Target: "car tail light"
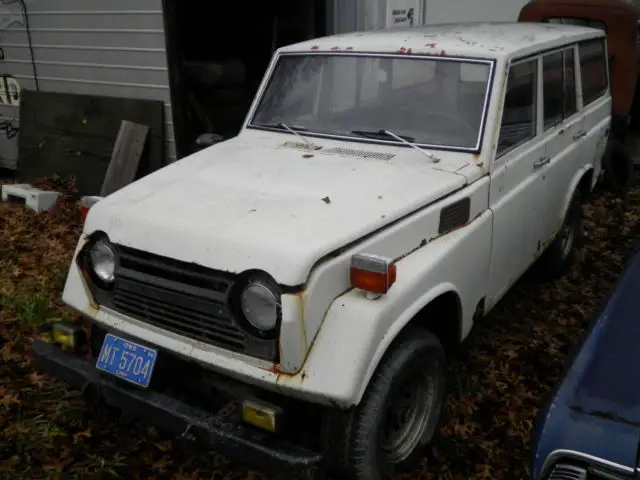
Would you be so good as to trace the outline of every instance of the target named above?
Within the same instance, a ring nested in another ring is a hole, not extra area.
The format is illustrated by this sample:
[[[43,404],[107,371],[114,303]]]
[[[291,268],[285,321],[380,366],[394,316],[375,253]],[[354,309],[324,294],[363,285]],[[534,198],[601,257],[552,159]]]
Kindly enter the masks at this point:
[[[389,290],[396,280],[396,266],[391,259],[369,254],[356,254],[351,258],[350,275],[350,280],[352,287],[368,292],[376,294],[386,294]]]

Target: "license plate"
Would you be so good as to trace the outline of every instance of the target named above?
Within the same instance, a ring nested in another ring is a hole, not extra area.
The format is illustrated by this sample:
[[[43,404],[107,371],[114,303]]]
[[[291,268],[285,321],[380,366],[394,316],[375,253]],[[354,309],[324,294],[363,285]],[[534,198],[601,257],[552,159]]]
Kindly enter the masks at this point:
[[[118,337],[111,334],[106,334],[96,365],[98,369],[118,377],[143,388],[147,388],[149,386],[157,356],[157,351]]]

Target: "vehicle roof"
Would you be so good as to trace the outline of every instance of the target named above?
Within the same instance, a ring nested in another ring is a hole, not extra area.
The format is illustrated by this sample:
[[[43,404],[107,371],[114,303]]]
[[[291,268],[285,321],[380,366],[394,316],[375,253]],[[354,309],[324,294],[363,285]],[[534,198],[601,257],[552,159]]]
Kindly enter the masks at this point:
[[[471,23],[445,24],[355,32],[318,38],[283,47],[279,51],[283,53],[340,51],[374,53],[397,53],[430,54],[496,59],[522,56],[533,52],[561,46],[569,42],[604,36],[604,32],[598,29],[574,25],[518,22],[491,22],[487,23]]]

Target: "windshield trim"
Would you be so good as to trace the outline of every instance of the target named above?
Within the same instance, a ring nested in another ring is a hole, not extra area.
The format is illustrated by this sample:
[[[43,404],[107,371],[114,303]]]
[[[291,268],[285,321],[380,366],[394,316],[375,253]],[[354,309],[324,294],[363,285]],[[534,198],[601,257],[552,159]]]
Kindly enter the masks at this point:
[[[463,147],[452,145],[438,145],[422,143],[414,143],[417,147],[443,151],[479,153],[482,149],[494,80],[496,60],[487,58],[458,56],[447,56],[428,54],[405,54],[377,52],[311,51],[283,52],[277,53],[257,93],[248,115],[243,129],[251,129],[275,132],[291,135],[291,132],[275,127],[270,127],[254,124],[254,119],[265,92],[273,78],[274,73],[279,61],[283,57],[316,55],[365,57],[420,58],[437,61],[452,61],[470,63],[485,64],[489,66],[489,77],[485,94],[481,120],[475,145],[470,147]],[[302,134],[307,137],[331,139],[364,143],[383,144],[410,148],[398,140],[389,140],[366,138],[354,136],[313,132],[305,130]]]

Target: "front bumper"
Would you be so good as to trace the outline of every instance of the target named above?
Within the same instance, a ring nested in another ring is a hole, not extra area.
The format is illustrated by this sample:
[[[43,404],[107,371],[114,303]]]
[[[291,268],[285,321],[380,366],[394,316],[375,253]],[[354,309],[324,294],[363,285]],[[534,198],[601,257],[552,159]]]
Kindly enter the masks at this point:
[[[192,439],[241,463],[250,464],[265,470],[289,473],[288,478],[322,479],[321,469],[322,455],[279,439],[266,432],[262,432],[244,424],[234,412],[213,414],[201,408],[190,405],[176,398],[151,390],[142,390],[124,383],[115,378],[107,378],[88,361],[65,352],[56,346],[36,339],[32,345],[37,368],[103,400],[107,404],[131,413],[142,420],[175,434]]]

